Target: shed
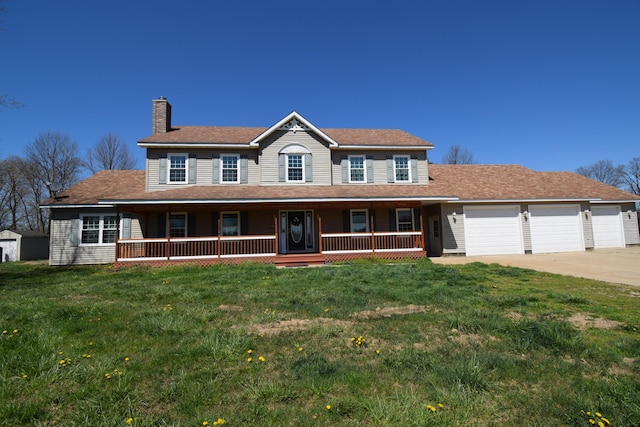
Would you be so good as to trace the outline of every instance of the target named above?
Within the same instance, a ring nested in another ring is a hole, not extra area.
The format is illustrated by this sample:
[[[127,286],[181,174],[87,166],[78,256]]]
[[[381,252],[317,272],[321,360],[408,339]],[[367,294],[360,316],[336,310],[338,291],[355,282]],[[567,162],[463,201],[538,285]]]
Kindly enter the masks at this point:
[[[49,249],[49,236],[44,234],[32,231],[25,231],[5,230],[0,232],[0,256],[1,262],[10,262],[24,260],[33,260],[48,259]]]

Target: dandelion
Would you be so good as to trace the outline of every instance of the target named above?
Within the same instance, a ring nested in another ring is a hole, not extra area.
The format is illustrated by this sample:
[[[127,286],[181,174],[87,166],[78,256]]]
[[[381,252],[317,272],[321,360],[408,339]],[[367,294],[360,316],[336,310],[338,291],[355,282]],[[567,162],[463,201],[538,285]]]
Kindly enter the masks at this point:
[[[112,377],[113,376],[109,373],[105,373],[104,376],[105,379],[111,379]]]
[[[259,356],[258,359],[260,362],[265,362],[265,358],[263,356]]]
[[[203,421],[202,424],[204,426],[208,426],[210,425],[208,421]]]
[[[303,347],[299,346],[298,349],[299,352],[302,352],[304,350]]]
[[[378,348],[377,350],[376,348],[375,353],[379,355],[380,354],[380,350]]]
[[[215,426],[224,424],[227,422],[224,419],[220,418],[219,418],[212,424]]]
[[[439,404],[437,406],[441,409],[445,408],[443,407],[445,406],[441,403],[437,403]]]
[[[91,354],[85,353],[81,356],[86,359],[87,359],[91,358]]]
[[[248,363],[251,363],[252,362],[252,358],[250,357],[246,359]]]
[[[133,418],[129,417],[131,418],[127,418],[126,420],[126,424],[132,424],[133,420]]]
[[[331,405],[328,404],[325,406],[326,410],[330,411],[331,409]]]
[[[22,379],[26,379],[29,377],[25,374],[22,374]]]
[[[131,359],[129,357],[125,357],[124,360],[126,362],[127,362]]]
[[[252,349],[248,349],[247,352],[247,354],[252,354],[253,352],[253,350]]]
[[[329,311],[329,308],[325,308],[324,311],[325,313]]]
[[[427,404],[426,407],[428,409],[432,411],[432,412],[436,412],[436,408],[433,406],[429,404]]]

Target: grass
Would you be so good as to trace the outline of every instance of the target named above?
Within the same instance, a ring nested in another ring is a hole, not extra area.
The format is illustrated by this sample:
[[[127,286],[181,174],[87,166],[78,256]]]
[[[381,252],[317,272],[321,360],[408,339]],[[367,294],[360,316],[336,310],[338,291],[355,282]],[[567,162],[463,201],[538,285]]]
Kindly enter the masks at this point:
[[[265,265],[111,269],[105,266],[57,268],[19,263],[0,264],[0,425],[187,426],[204,425],[308,426],[325,425],[348,426],[495,426],[499,425],[584,426],[607,421],[616,426],[640,426],[640,318],[637,313],[638,289],[508,267],[475,263],[453,267],[422,261],[386,265],[370,261],[328,268],[280,269]]]

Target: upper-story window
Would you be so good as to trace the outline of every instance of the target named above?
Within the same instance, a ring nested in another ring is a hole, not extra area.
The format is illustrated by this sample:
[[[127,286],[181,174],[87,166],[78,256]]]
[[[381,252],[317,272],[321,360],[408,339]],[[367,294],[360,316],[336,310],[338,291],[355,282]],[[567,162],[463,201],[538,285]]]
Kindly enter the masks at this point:
[[[220,181],[224,183],[235,183],[239,182],[239,155],[226,154],[221,156],[221,176]]]
[[[395,182],[411,182],[410,167],[410,156],[394,156],[394,172]]]
[[[296,144],[292,144],[283,148],[279,153],[279,182],[290,182],[295,183],[308,182],[312,181],[312,154],[306,147]]]
[[[300,182],[304,181],[303,154],[287,154],[287,182],[295,181]]]
[[[365,156],[349,156],[349,182],[355,183],[367,181],[366,172],[366,161]]]
[[[187,155],[183,154],[173,154],[169,156],[169,183],[187,183]]]

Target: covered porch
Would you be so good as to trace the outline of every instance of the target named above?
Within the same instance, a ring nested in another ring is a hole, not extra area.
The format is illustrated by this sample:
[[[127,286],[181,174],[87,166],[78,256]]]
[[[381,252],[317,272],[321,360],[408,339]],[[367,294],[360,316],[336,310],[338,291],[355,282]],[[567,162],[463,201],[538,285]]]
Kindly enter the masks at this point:
[[[238,210],[229,210],[229,206],[167,206],[161,211],[138,207],[128,207],[127,213],[141,217],[142,237],[116,239],[116,265],[145,264],[163,264],[189,262],[201,264],[234,263],[249,261],[272,263],[278,265],[301,265],[322,264],[367,257],[377,257],[387,259],[418,258],[426,256],[425,228],[423,224],[423,210],[419,202],[400,205],[366,203],[347,206],[320,204],[313,205],[243,206]]]

